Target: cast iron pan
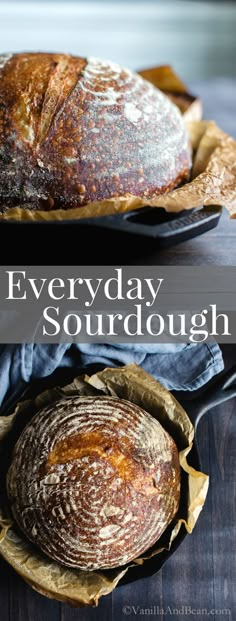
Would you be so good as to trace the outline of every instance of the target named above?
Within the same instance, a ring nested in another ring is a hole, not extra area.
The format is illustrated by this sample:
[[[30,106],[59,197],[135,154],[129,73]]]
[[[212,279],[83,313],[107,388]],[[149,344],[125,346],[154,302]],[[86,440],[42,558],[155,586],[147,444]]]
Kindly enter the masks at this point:
[[[222,208],[218,206],[211,206],[177,213],[167,213],[164,209],[147,207],[122,214],[62,222],[1,221],[0,228],[6,241],[3,258],[0,251],[0,258],[5,265],[8,260],[6,256],[8,245],[11,256],[11,265],[14,261],[14,251],[18,253],[20,248],[21,262],[27,264],[29,255],[33,264],[49,264],[52,260],[54,264],[77,264],[81,261],[85,264],[109,264],[113,261],[123,263],[136,256],[144,256],[149,252],[174,245],[202,234],[217,226],[221,215]]]
[[[174,394],[188,414],[194,426],[195,432],[195,438],[193,446],[188,456],[188,463],[193,466],[196,470],[201,470],[201,461],[197,441],[197,430],[199,422],[204,414],[218,405],[236,397],[236,365],[227,372],[222,374],[212,382],[206,388],[201,396],[191,399],[189,394],[187,399],[178,399],[178,393]],[[24,398],[32,398],[44,390],[57,385],[65,385],[72,380],[78,373],[78,368],[75,376],[75,369],[59,369],[49,377],[34,381],[30,387],[26,389],[16,396],[11,401],[7,401],[5,406],[1,407],[1,414],[6,415],[10,414],[18,400]],[[165,551],[146,561],[143,566],[135,566],[129,569],[126,576],[119,582],[118,586],[132,582],[142,578],[156,574],[167,560],[175,551],[183,541],[187,535],[186,529],[182,526],[172,546],[170,551]],[[104,365],[92,365],[84,369],[80,370],[81,374],[85,372],[91,374],[104,368]]]

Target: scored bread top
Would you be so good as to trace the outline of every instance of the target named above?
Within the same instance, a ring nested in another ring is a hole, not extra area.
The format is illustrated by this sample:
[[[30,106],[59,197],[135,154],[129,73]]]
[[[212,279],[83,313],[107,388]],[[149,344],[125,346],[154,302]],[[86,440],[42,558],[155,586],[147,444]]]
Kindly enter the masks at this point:
[[[180,469],[178,451],[173,440],[156,419],[134,404],[116,397],[98,396],[76,396],[62,400],[41,410],[24,429],[15,447],[7,478],[7,491],[12,513],[19,527],[29,539],[40,547],[42,551],[55,560],[67,566],[89,570],[110,568],[126,564],[144,552],[157,541],[178,510],[180,494]]]
[[[172,189],[188,178],[191,162],[189,142],[183,119],[177,107],[160,91],[140,76],[111,62],[92,58],[88,59],[60,54],[36,53],[0,55],[0,202],[3,210],[19,204],[28,209],[67,209],[114,197],[132,195],[149,198]]]

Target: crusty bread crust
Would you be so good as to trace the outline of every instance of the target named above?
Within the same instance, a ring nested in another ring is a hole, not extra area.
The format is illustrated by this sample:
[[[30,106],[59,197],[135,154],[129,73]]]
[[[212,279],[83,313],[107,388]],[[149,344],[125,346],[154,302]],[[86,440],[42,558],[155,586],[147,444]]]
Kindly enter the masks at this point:
[[[59,54],[35,53],[0,55],[0,202],[5,210],[10,207],[27,205],[27,209],[42,210],[68,209],[115,197],[127,195],[149,198],[168,191],[187,180],[191,164],[191,158],[187,133],[180,111],[165,95],[140,76],[113,63],[96,59],[87,59]]]
[[[78,396],[62,400],[41,410],[24,429],[16,445],[7,478],[7,491],[13,515],[21,530],[49,556],[67,566],[89,570],[110,568],[123,565],[138,557],[157,541],[178,510],[180,494],[180,469],[178,451],[173,440],[156,419],[134,404],[114,397],[100,396],[96,397]]]

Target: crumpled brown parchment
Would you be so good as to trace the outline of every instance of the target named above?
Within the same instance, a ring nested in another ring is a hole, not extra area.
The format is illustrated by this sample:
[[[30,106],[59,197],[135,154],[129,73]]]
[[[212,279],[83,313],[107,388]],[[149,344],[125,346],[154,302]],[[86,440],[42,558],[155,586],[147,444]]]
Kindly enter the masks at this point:
[[[6,417],[0,417],[0,455],[1,463],[0,486],[0,554],[35,590],[48,597],[69,603],[75,606],[96,605],[101,597],[111,592],[133,564],[141,565],[149,558],[158,554],[165,549],[169,550],[182,525],[191,534],[205,501],[208,488],[208,476],[193,469],[187,462],[187,457],[192,445],[194,433],[192,424],[186,413],[170,392],[152,377],[135,364],[115,369],[108,368],[90,377],[78,377],[68,386],[45,391],[33,400],[24,401],[18,405],[13,415]],[[63,397],[75,394],[97,394],[95,393],[114,395],[132,401],[145,409],[159,420],[175,440],[179,450],[182,478],[182,487],[180,508],[176,517],[156,544],[148,551],[127,566],[106,571],[97,571],[89,572],[67,568],[48,558],[23,536],[14,525],[8,510],[5,489],[5,477],[12,449],[21,430],[29,419],[44,406]]]

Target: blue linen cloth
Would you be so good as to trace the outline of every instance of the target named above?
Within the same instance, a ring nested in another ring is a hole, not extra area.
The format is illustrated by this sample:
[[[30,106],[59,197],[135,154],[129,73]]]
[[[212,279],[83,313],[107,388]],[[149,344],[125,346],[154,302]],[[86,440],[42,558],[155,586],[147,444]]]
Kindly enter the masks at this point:
[[[171,390],[192,391],[199,388],[209,381],[212,377],[223,369],[224,365],[220,348],[217,343],[191,344],[150,344],[146,345],[138,344],[124,344],[120,345],[98,344],[35,344],[31,343],[19,345],[0,345],[0,405],[6,405],[8,400],[13,401],[21,394],[30,381],[48,376],[59,368],[73,368],[79,375],[85,368],[96,364],[110,367],[121,366],[134,362],[143,368]]]

